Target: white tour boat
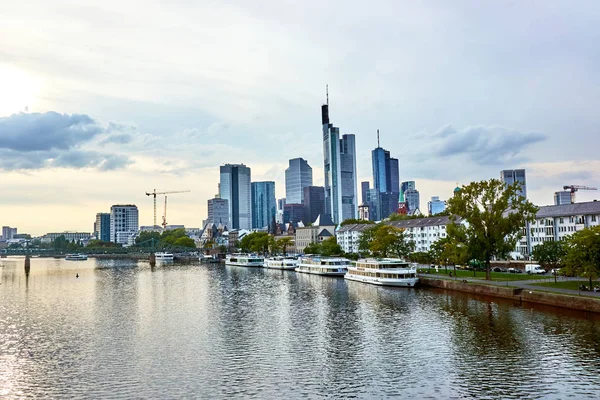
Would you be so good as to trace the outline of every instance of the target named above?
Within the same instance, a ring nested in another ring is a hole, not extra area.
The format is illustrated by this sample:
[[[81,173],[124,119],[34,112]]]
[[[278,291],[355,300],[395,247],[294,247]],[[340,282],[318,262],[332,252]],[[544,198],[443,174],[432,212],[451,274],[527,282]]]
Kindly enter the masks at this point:
[[[308,256],[306,257],[301,257],[298,261],[298,265],[295,271],[297,272],[320,275],[333,276],[344,276],[346,273],[350,264],[349,260],[344,258],[332,258],[316,256]]]
[[[233,266],[256,267],[262,267],[264,263],[264,257],[260,256],[244,254],[233,254],[231,255],[227,255],[225,263],[227,265]]]
[[[157,262],[160,261],[166,262],[175,260],[174,259],[174,255],[172,253],[164,252],[156,252],[155,255],[155,259]]]
[[[345,279],[374,284],[378,285],[404,287],[414,287],[418,282],[417,270],[407,262],[397,259],[386,258],[380,259],[369,258],[371,259],[362,259],[354,262],[354,265],[349,267]]]
[[[264,266],[265,268],[285,270],[293,270],[297,267],[298,261],[296,257],[290,257],[276,256],[274,257],[270,257],[264,260]]]
[[[77,261],[81,261],[86,260],[88,259],[87,255],[83,254],[68,254],[65,256],[65,260]]]

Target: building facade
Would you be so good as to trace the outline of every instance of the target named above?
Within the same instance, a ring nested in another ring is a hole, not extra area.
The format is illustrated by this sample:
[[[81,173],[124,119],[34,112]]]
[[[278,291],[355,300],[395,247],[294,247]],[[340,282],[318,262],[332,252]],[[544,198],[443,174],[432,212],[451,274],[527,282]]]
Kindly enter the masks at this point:
[[[518,182],[522,185],[519,191],[519,195],[527,199],[526,174],[525,169],[516,169],[514,170],[502,170],[500,173],[500,180],[506,184],[506,186],[511,185],[516,182]]]
[[[93,237],[90,233],[86,232],[72,232],[67,231],[63,232],[56,232],[48,233],[42,237],[41,241],[44,243],[49,243],[53,242],[59,237],[63,236],[67,242],[74,242],[76,243],[89,241]]]
[[[309,186],[304,188],[304,212],[303,223],[307,225],[314,222],[318,216],[325,213],[325,196],[324,187],[320,186]]]
[[[304,216],[304,204],[287,204],[284,206],[283,217],[284,223],[292,223],[295,227],[295,225],[303,220]]]
[[[409,189],[404,192],[404,199],[407,205],[408,210],[409,214],[411,214],[418,210],[420,210],[420,194],[418,190],[414,189]]]
[[[444,212],[446,207],[446,202],[439,199],[439,196],[434,196],[430,198],[432,199],[428,202],[428,212],[429,216],[433,216],[440,213]]]
[[[230,229],[246,229],[248,230],[252,228],[252,207],[251,184],[251,169],[243,164],[227,164],[220,167],[219,198],[228,200]]]
[[[335,225],[328,215],[325,214],[320,216],[314,221],[314,225],[306,227],[300,227],[296,229],[295,236],[295,245],[297,253],[302,253],[307,245],[314,243],[319,243],[335,235]]]
[[[312,186],[313,182],[312,167],[302,158],[297,158],[289,160],[289,166],[285,171],[286,202],[292,204],[302,204],[304,201],[304,187]]]
[[[3,226],[2,229],[2,239],[5,240],[10,240],[14,238],[14,237],[17,233],[17,228],[13,228],[8,226]]]
[[[335,127],[330,123],[328,104],[322,106],[322,124],[323,134],[325,209],[335,223],[339,223],[346,219],[357,218],[357,191],[355,135],[340,135],[339,128]]]
[[[227,228],[231,227],[230,226],[229,213],[229,200],[216,197],[208,200],[207,204],[208,208],[208,216],[206,220],[204,225],[213,224],[217,226],[221,225]]]
[[[274,224],[275,222],[277,207],[275,195],[275,182],[271,181],[266,181],[262,182],[252,182],[251,186],[252,190],[252,229],[261,229],[268,228]]]
[[[367,193],[370,188],[370,185],[368,181],[364,181],[362,182],[361,183],[361,204],[365,203],[367,200]]]
[[[111,207],[110,220],[110,241],[118,244],[127,245],[131,243],[131,238],[137,235],[139,228],[139,214],[137,206],[133,205],[114,205]]]
[[[572,199],[572,195],[570,191],[556,191],[554,195],[554,205],[564,205],[573,203]]]
[[[111,213],[96,213],[96,219],[94,225],[94,235],[95,239],[106,242],[110,242],[110,225]]]

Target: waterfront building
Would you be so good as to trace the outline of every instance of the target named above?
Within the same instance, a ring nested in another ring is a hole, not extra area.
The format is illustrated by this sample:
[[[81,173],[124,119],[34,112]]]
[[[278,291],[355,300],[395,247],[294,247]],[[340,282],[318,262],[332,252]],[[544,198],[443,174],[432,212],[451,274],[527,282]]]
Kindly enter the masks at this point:
[[[252,227],[252,211],[251,188],[251,169],[243,164],[224,164],[220,169],[219,197],[228,200],[230,228],[235,229],[243,229],[250,230]]]
[[[229,200],[216,197],[212,199],[209,199],[207,203],[208,209],[208,216],[204,224],[205,226],[209,224],[223,225],[225,227],[230,227],[229,212]]]
[[[309,186],[304,188],[304,212],[303,223],[306,225],[315,221],[318,216],[325,213],[325,196],[324,187],[320,186]]]
[[[139,228],[139,214],[137,206],[130,204],[125,205],[115,205],[111,206],[110,221],[110,241],[118,244],[127,245],[131,244],[138,232]]]
[[[268,228],[275,222],[276,214],[275,181],[265,181],[263,182],[252,182],[251,186],[252,192],[252,229],[261,229]]]
[[[433,216],[440,213],[444,212],[446,207],[446,202],[439,199],[439,196],[432,196],[430,201],[428,203],[428,212],[429,216]]]
[[[500,173],[500,180],[506,184],[506,186],[511,185],[516,182],[518,182],[522,185],[518,193],[518,194],[527,200],[526,174],[525,169],[516,169],[514,170],[502,170]]]
[[[311,226],[297,228],[295,234],[295,247],[297,253],[303,253],[304,249],[310,244],[315,243],[320,243],[325,240],[334,236],[335,236],[335,224],[327,214],[319,215]]]
[[[304,216],[304,204],[287,204],[284,206],[283,217],[284,223],[290,223],[294,225],[294,226],[303,220]]]
[[[328,103],[321,107],[323,136],[324,161],[325,203],[326,213],[330,215],[334,223],[338,223],[351,218],[357,218],[357,192],[355,135],[350,134],[340,135],[339,128],[330,123],[329,116],[329,107]]]
[[[67,231],[63,232],[56,232],[48,233],[41,238],[41,243],[51,243],[55,241],[59,237],[63,236],[67,242],[73,242],[77,243],[90,241],[89,240],[94,237],[88,232],[74,232]]]
[[[554,205],[561,205],[570,204],[573,202],[572,199],[572,195],[571,191],[556,191],[554,195]]]
[[[3,226],[2,229],[2,239],[5,240],[10,240],[14,238],[14,237],[17,233],[17,228],[13,228],[8,226]]]
[[[94,225],[94,234],[95,239],[105,242],[110,242],[110,219],[111,213],[96,213],[96,219]]]
[[[286,202],[292,204],[304,204],[304,187],[312,186],[313,182],[312,167],[302,158],[289,159],[289,166],[285,171]]]

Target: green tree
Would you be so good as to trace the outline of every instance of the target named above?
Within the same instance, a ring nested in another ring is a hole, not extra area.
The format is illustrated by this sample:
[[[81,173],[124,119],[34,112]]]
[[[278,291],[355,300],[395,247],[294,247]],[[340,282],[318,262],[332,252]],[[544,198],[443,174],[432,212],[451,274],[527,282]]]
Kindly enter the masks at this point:
[[[406,236],[403,229],[383,224],[378,224],[363,231],[359,240],[359,250],[363,252],[369,252],[378,257],[386,257],[391,256],[400,258],[404,258],[414,251],[414,242],[410,241]]]
[[[156,247],[160,240],[161,236],[159,232],[153,231],[143,231],[136,237],[135,242],[136,246],[147,247]]]
[[[196,248],[196,246],[195,241],[191,238],[186,236],[184,237],[180,237],[176,239],[173,243],[175,246],[179,247],[192,248]]]
[[[271,237],[268,233],[264,232],[253,232],[246,235],[240,240],[239,245],[240,249],[245,252],[257,252],[268,253],[271,242]]]
[[[567,240],[567,252],[564,258],[565,270],[567,274],[588,277],[591,288],[593,280],[597,279],[600,275],[600,226],[594,226],[596,227],[586,228],[571,235]]]
[[[545,266],[548,266],[554,269],[558,268],[561,264],[567,252],[566,244],[562,241],[546,241],[548,242],[543,242],[535,246],[533,250],[533,258],[541,264]],[[554,275],[556,283],[557,277],[556,272]]]
[[[277,245],[281,250],[284,255],[288,254],[287,253],[287,248],[292,246],[294,243],[292,238],[290,237],[283,237],[277,240]]]
[[[452,236],[451,231],[447,232],[451,241],[457,241],[462,240],[466,237],[469,252],[477,259],[484,263],[486,271],[486,279],[491,279],[490,268],[490,262],[493,257],[504,258],[514,249],[517,241],[522,234],[527,222],[535,219],[538,208],[518,194],[521,185],[517,182],[508,186],[498,179],[492,179],[488,181],[474,182],[461,188],[453,197],[448,200],[448,210],[454,223],[459,219],[465,221],[467,225],[460,225],[454,232],[458,237]]]
[[[441,238],[435,241],[430,247],[429,254],[432,262],[438,265],[445,264],[447,265],[447,257],[445,257],[445,248],[449,241],[449,237],[444,237],[446,238]]]
[[[375,222],[368,220],[357,219],[351,218],[353,219],[347,219],[343,221],[340,225],[341,226],[356,224],[375,224]]]
[[[67,248],[68,244],[68,243],[64,235],[60,235],[54,239],[53,244],[55,250],[64,250]]]
[[[303,253],[306,254],[312,254],[317,255],[321,254],[322,250],[321,245],[318,243],[312,243],[310,244],[304,248]]]
[[[324,256],[329,256],[338,255],[342,254],[342,250],[335,237],[330,237],[320,243],[321,250],[320,254]]]

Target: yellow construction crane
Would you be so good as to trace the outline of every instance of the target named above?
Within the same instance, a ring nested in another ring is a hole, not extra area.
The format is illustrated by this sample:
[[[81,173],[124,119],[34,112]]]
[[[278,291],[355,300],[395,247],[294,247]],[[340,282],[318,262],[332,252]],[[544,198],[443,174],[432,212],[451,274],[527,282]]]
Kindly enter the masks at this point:
[[[172,191],[158,192],[154,188],[152,192],[146,192],[144,193],[148,196],[153,196],[154,213],[153,226],[154,229],[158,228],[157,222],[156,219],[156,196],[159,195],[165,195],[165,215],[163,218],[163,227],[166,226],[166,194],[185,193],[190,192],[190,190]]]

